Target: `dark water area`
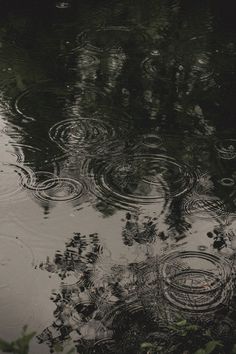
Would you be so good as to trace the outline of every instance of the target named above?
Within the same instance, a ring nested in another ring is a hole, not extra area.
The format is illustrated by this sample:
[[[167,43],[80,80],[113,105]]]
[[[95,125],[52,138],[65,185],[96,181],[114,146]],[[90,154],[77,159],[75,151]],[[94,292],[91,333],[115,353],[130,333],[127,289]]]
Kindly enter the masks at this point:
[[[37,332],[31,347],[31,354],[42,354],[60,350],[66,353],[73,346],[79,354],[128,354],[151,353],[150,349],[141,348],[142,343],[158,343],[157,353],[194,353],[198,348],[194,340],[186,347],[182,336],[176,338],[170,326],[180,319],[208,328],[226,347],[215,348],[214,353],[229,353],[236,342],[235,261],[236,241],[236,30],[233,7],[221,1],[145,1],[141,0],[87,1],[69,0],[47,1],[1,1],[0,29],[0,337],[10,341],[17,337],[25,324]]]

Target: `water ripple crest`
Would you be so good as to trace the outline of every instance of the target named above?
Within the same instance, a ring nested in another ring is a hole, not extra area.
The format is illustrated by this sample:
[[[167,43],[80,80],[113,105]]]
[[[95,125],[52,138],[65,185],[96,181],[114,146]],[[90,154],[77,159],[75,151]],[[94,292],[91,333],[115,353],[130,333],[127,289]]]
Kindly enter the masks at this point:
[[[16,201],[26,197],[23,192],[26,185],[32,183],[33,176],[34,174],[32,170],[28,167],[15,164],[4,163],[0,163],[0,180],[3,183],[0,183],[0,201]]]
[[[76,119],[70,119],[58,122],[49,129],[49,138],[58,145],[63,151],[67,151],[86,154],[86,155],[113,154],[121,152],[124,147],[124,143],[118,138],[123,134],[122,130],[127,131],[128,123],[122,120],[118,121],[110,122],[102,117],[90,118],[80,117]]]
[[[161,271],[162,273],[164,285],[164,294],[168,301],[176,307],[185,311],[202,312],[215,310],[215,309],[226,302],[232,290],[232,284],[230,270],[230,265],[223,259],[211,254],[195,251],[187,251],[183,252],[175,252],[170,254],[163,259]]]
[[[36,196],[43,201],[66,202],[77,200],[81,200],[85,196],[87,192],[87,187],[84,181],[80,180],[80,181],[74,179],[68,178],[57,177],[53,178],[46,179],[37,185],[35,193]]]
[[[108,200],[116,206],[138,207],[147,204],[154,204],[158,202],[164,203],[170,198],[177,197],[187,192],[193,185],[195,181],[194,175],[187,166],[181,165],[173,159],[163,155],[135,155],[114,159],[108,163],[101,161],[91,161],[90,172],[93,176],[95,183],[95,194],[101,198]]]
[[[147,33],[143,30],[128,27],[124,26],[107,26],[91,30],[87,30],[77,35],[77,41],[78,47],[74,50],[77,50],[81,48],[85,48],[98,53],[106,52],[113,53],[118,53],[122,48],[130,46],[130,43],[135,41],[142,44],[150,42],[151,40]]]

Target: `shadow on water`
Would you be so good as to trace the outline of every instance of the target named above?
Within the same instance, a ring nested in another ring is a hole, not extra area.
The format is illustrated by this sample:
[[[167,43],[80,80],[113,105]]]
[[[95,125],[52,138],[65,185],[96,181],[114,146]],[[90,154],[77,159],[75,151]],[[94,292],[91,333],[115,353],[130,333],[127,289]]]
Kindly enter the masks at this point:
[[[1,2],[4,14],[0,20],[0,197],[1,204],[0,269],[3,281],[0,285],[1,315],[5,320],[0,326],[0,337],[12,338],[26,322],[37,330],[38,335],[33,347],[34,352],[47,353],[58,345],[73,341],[79,353],[104,353],[129,354],[141,352],[140,344],[151,340],[158,344],[163,353],[183,353],[185,349],[179,337],[175,337],[168,327],[180,318],[211,328],[223,341],[234,344],[235,322],[236,174],[235,104],[236,34],[230,8],[226,9],[219,1],[192,3],[176,0],[165,3],[158,1],[79,2],[75,0],[31,2],[25,1]]]

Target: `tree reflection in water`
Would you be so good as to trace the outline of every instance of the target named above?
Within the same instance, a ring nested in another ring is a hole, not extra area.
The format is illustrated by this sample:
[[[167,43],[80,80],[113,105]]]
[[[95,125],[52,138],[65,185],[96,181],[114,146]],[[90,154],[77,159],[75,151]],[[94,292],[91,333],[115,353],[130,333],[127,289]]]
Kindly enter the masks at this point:
[[[236,314],[232,289],[234,271],[236,198],[235,185],[235,94],[236,52],[235,27],[229,11],[219,2],[194,2],[174,0],[167,4],[160,1],[117,1],[113,3],[88,1],[24,2],[11,7],[5,3],[5,16],[1,18],[0,42],[1,134],[1,185],[9,187],[9,191],[19,191],[20,198],[9,198],[5,188],[0,189],[0,199],[7,205],[11,202],[11,212],[21,224],[28,223],[41,238],[42,219],[36,217],[38,224],[33,226],[27,217],[21,219],[25,206],[22,201],[35,202],[44,210],[45,229],[51,234],[53,217],[59,233],[63,221],[70,233],[77,230],[79,225],[68,216],[88,215],[90,231],[93,218],[99,222],[92,233],[77,233],[66,243],[65,252],[58,251],[53,260],[42,261],[40,268],[60,276],[60,288],[53,293],[52,300],[55,304],[54,321],[38,337],[41,342],[47,342],[51,348],[72,338],[81,353],[139,353],[139,344],[152,334],[170,351],[165,324],[175,320],[177,314],[208,323],[227,318],[231,324]],[[106,245],[104,232],[108,224],[111,228],[112,250]],[[117,255],[119,247],[125,255],[122,263]],[[209,293],[215,301],[215,308],[209,300]],[[200,312],[197,302],[205,308]],[[184,311],[183,298],[187,304]],[[206,312],[206,304],[211,308]],[[186,279],[188,273],[190,284]]]

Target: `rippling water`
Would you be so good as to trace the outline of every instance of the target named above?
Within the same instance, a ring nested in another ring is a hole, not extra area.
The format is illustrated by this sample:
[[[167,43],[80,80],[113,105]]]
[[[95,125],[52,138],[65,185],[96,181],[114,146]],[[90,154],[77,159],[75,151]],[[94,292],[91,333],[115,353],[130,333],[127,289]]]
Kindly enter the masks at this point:
[[[224,9],[219,1],[209,4],[175,0],[165,3],[158,0],[146,2],[115,1],[112,5],[105,1],[54,1],[35,4],[25,0],[22,7],[13,2],[11,7],[5,2],[0,22],[0,297],[0,337],[10,341],[17,337],[25,323],[38,333],[32,343],[32,353],[67,352],[73,345],[79,354],[141,354],[140,345],[145,342],[157,342],[163,353],[184,353],[187,348],[173,347],[176,337],[170,328],[180,318],[209,327],[213,334],[229,346],[234,342],[236,305],[235,300],[236,202],[236,134],[235,117],[236,33],[230,9]]]

